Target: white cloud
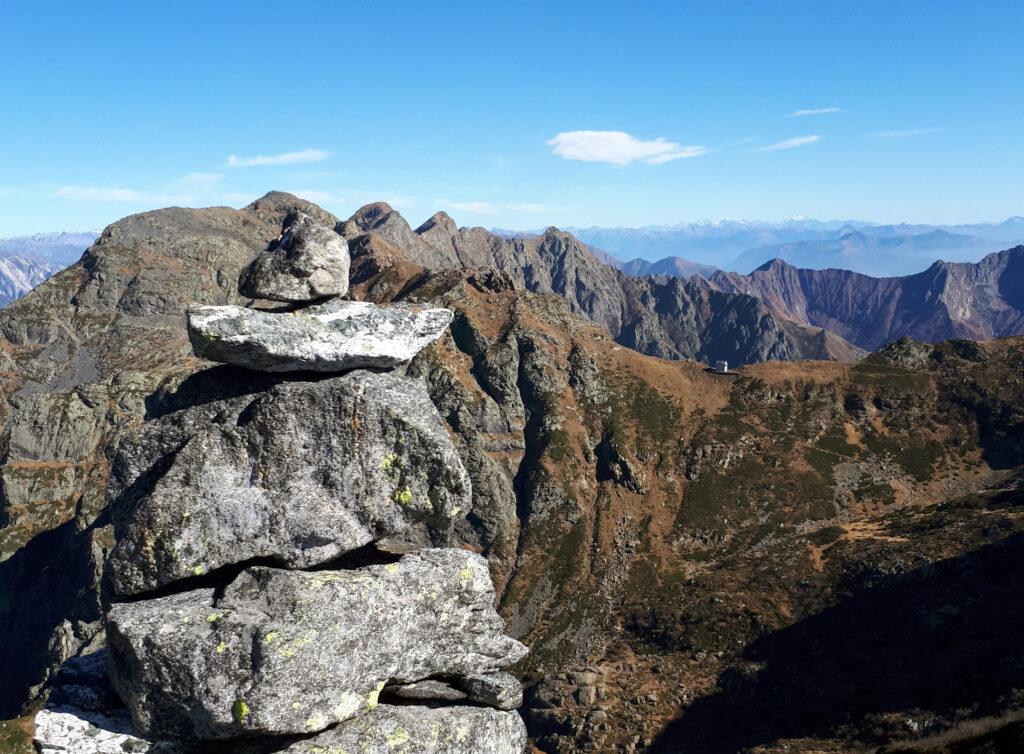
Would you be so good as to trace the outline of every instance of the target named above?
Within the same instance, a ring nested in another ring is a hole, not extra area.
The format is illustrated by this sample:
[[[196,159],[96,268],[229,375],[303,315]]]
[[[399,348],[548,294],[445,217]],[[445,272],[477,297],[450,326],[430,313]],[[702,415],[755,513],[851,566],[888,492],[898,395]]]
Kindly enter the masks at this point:
[[[638,161],[648,164],[660,164],[674,160],[707,154],[711,150],[701,145],[683,146],[660,137],[654,140],[644,141],[622,131],[587,131],[561,132],[545,143],[552,147],[555,155],[568,160],[603,162],[620,166],[625,166]]]
[[[835,107],[825,107],[823,108],[801,109],[788,114],[784,117],[798,117],[838,113],[845,112],[845,108]]]
[[[235,168],[240,167],[283,165],[316,162],[322,162],[331,156],[330,152],[319,149],[305,149],[297,151],[267,156],[261,156],[242,157],[234,155],[230,155],[227,160],[227,166]]]
[[[810,136],[798,137],[789,139],[754,150],[763,152],[772,151],[786,150],[814,143],[821,139],[821,135],[808,135]]]
[[[293,190],[289,192],[302,199],[316,203],[335,202],[335,198],[329,193],[322,191],[311,189],[303,189],[301,190]]]
[[[177,183],[183,186],[206,187],[212,186],[218,184],[223,180],[224,176],[218,173],[200,172],[192,172],[178,179]]]
[[[940,127],[933,127],[931,128],[922,128],[898,130],[892,130],[876,132],[867,135],[871,138],[880,139],[895,139],[908,138],[923,135],[938,133],[945,131],[947,129]]]

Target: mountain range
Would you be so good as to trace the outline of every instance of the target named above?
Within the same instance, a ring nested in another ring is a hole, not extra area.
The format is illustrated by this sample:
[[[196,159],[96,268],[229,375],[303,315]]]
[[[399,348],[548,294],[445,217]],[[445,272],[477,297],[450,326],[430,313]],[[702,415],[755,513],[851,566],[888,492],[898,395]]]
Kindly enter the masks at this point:
[[[566,228],[578,238],[620,260],[641,260],[622,263],[642,267],[642,261],[657,262],[662,273],[674,274],[672,266],[677,265],[683,275],[703,274],[692,265],[706,265],[731,271],[747,272],[774,258],[781,258],[795,265],[815,269],[842,268],[878,277],[904,275],[919,272],[938,259],[949,261],[979,261],[985,254],[1024,242],[1024,217],[1012,217],[1001,223],[962,225],[882,225],[859,221],[820,221],[798,218],[782,223],[747,221],[722,221],[636,228]]]
[[[988,339],[1024,333],[1024,245],[990,254],[977,263],[936,262],[924,271],[907,277],[875,278],[844,270],[821,270],[799,269],[779,260],[769,261],[749,275],[719,271],[710,276],[706,284],[719,291],[754,295],[780,317],[796,323],[823,327],[865,350],[875,350],[887,343],[907,336],[930,342],[953,338]]]
[[[444,418],[472,482],[472,510],[452,533],[453,542],[487,557],[508,630],[531,648],[516,672],[528,688],[522,710],[536,752],[581,752],[934,752],[1019,750],[1019,692],[1024,656],[1015,627],[1024,618],[1021,569],[1024,543],[1024,338],[930,345],[905,338],[855,363],[759,363],[726,378],[689,361],[659,359],[622,346],[596,319],[641,316],[653,323],[715,322],[719,337],[757,343],[739,324],[756,314],[772,339],[790,332],[768,304],[697,281],[630,278],[589,256],[584,245],[558,230],[510,243],[478,229],[459,229],[439,214],[415,231],[386,205],[369,205],[346,221],[288,194],[272,193],[244,208],[166,209],[128,217],[111,225],[81,259],[0,312],[0,616],[0,718],[31,714],[74,658],[102,645],[103,563],[114,542],[106,486],[117,443],[184,392],[208,401],[212,382],[244,393],[251,377],[194,357],[181,323],[189,304],[270,305],[243,298],[236,289],[240,271],[279,236],[283,220],[298,209],[346,236],[352,255],[351,294],[356,300],[432,302],[454,311],[453,327],[410,365]],[[996,257],[983,272],[999,280],[1018,263],[1016,250]],[[943,741],[973,738],[978,747],[938,748]],[[21,727],[0,725],[0,743]],[[980,748],[996,736],[1007,748]]]
[[[500,236],[481,228],[459,228],[445,212],[438,213],[414,230],[402,216],[387,204],[379,203],[362,208],[344,225],[341,233],[352,240],[354,255],[360,252],[360,244],[383,243],[393,248],[391,253],[430,269],[488,268],[502,271],[519,287],[535,293],[555,293],[565,299],[571,310],[604,327],[618,343],[646,354],[673,359],[685,358],[708,362],[723,360],[738,364],[769,360],[819,359],[855,360],[864,354],[836,336],[816,326],[777,317],[756,298],[711,287],[676,277],[633,276],[600,261],[587,246],[570,234],[551,227],[537,235]]]
[[[0,239],[0,308],[19,298],[53,274],[78,260],[86,248],[99,236],[94,232],[71,233],[67,232],[54,232]]]

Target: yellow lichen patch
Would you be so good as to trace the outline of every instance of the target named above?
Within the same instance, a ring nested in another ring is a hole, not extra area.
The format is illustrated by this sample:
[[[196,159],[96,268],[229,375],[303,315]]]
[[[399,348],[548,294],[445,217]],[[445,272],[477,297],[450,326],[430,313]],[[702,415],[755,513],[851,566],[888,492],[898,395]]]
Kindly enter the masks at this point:
[[[392,496],[394,502],[406,506],[411,504],[413,499],[412,490],[408,487],[395,491]]]
[[[385,739],[388,746],[393,748],[404,744],[408,742],[410,738],[409,733],[403,728],[397,728],[391,733],[386,735]]]
[[[393,573],[398,571],[398,565],[393,563],[385,565],[384,569],[386,572]]]
[[[293,658],[299,650],[311,643],[318,635],[317,631],[311,629],[305,633],[302,637],[283,643],[277,651],[278,656],[287,659]]]
[[[227,643],[221,640],[218,644],[215,650],[216,654],[223,654],[228,647]]]
[[[241,699],[236,700],[232,706],[232,715],[235,722],[239,724],[243,723],[250,713],[249,705]]]
[[[271,631],[265,635],[264,640],[267,643],[272,643],[279,638],[279,634],[275,631]]]
[[[204,573],[204,569],[202,565],[197,565],[193,567],[192,572],[194,576],[202,576]]]
[[[375,688],[368,696],[367,709],[375,709],[378,705],[379,696],[385,685],[385,681],[380,681]]]
[[[223,616],[218,613],[213,613],[207,616],[207,623],[213,623],[219,620]]]
[[[317,713],[306,719],[306,728],[310,731],[316,731],[326,727],[326,723],[322,715]]]
[[[459,577],[461,581],[465,582],[471,580],[473,575],[473,570],[469,567],[464,567],[459,573]]]
[[[351,692],[345,692],[341,696],[338,702],[334,707],[332,712],[337,721],[344,721],[349,719],[357,713],[362,704],[362,699],[361,695]]]
[[[379,467],[383,470],[389,470],[402,467],[401,466],[398,455],[393,452],[386,455],[382,460]]]

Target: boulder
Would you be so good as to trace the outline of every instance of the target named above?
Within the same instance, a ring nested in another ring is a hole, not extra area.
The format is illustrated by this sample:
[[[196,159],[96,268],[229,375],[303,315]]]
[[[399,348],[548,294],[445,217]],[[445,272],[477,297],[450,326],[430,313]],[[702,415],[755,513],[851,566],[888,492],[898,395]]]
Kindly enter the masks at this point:
[[[188,332],[195,354],[208,360],[269,372],[315,371],[320,372],[339,372],[357,368],[391,368],[408,362],[421,350],[443,334],[454,316],[450,310],[415,304],[392,304],[381,306],[367,302],[335,300],[289,312],[269,312],[235,306],[207,306],[191,308],[188,313]]]
[[[289,302],[305,302],[325,297],[343,295],[348,291],[350,258],[347,242],[330,227],[302,212],[296,212],[288,216],[281,236],[245,268],[240,275],[238,287],[240,294],[250,298]]]
[[[455,706],[435,708],[420,706],[395,706],[382,704],[371,712],[341,724],[316,736],[293,744],[280,751],[290,754],[320,754],[350,752],[354,754],[500,754],[522,754],[526,747],[527,733],[523,721],[517,713],[469,706]]]
[[[450,682],[434,679],[428,679],[410,684],[386,686],[384,690],[384,695],[389,698],[427,702],[443,702],[462,701],[467,699],[467,695]]]
[[[45,708],[35,715],[34,748],[41,754],[186,754],[179,746],[171,742],[153,743],[137,736],[127,711],[122,708],[107,712],[90,711],[73,707]]]
[[[515,713],[470,706],[437,707],[381,705],[362,715],[316,735],[297,741],[286,739],[279,742],[264,740],[254,745],[236,741],[209,748],[212,754],[298,754],[395,754],[523,754],[527,735],[522,719]],[[73,708],[40,710],[35,719],[35,748],[42,754],[196,754],[194,747],[170,741],[149,741],[138,736],[124,707],[102,714]]]
[[[471,702],[504,710],[512,710],[521,706],[523,698],[522,684],[511,674],[504,672],[499,673],[471,674],[455,678],[439,679],[429,679],[406,685],[393,685],[385,687],[384,694],[386,698],[427,702],[447,702],[467,700]]]
[[[510,674],[505,672],[497,673],[467,675],[458,680],[458,686],[465,693],[471,701],[504,710],[514,710],[522,705],[523,697],[523,690],[521,682]]]
[[[235,394],[221,399],[206,396],[198,403],[155,419],[121,442],[112,464],[110,487],[116,544],[106,564],[109,581],[115,595],[134,595],[260,557],[282,566],[302,568],[323,564],[375,540],[389,536],[422,546],[442,543],[452,522],[467,513],[471,505],[470,480],[422,381],[390,372],[357,371],[328,379],[292,380],[264,377],[230,386]]]
[[[338,571],[292,571],[259,566],[245,570],[223,589],[202,589],[137,602],[113,604],[108,614],[107,637],[111,679],[142,735],[174,739],[223,739],[243,736],[314,733],[377,708],[378,695],[387,684],[409,684],[435,676],[461,676],[492,673],[521,659],[528,650],[519,642],[503,634],[504,623],[493,607],[494,593],[486,561],[480,555],[457,549],[430,549],[404,556],[395,563]]]

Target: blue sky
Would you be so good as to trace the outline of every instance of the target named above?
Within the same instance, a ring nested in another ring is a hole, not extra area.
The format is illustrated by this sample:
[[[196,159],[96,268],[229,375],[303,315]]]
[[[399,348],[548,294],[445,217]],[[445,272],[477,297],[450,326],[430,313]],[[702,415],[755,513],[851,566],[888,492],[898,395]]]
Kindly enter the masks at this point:
[[[171,204],[240,206],[274,188],[300,193],[344,217],[369,200],[389,200],[414,224],[445,208],[463,225],[533,228],[549,225],[644,225],[712,218],[781,219],[792,216],[948,223],[995,220],[1024,212],[1024,61],[1020,53],[1024,16],[1023,2],[840,2],[288,3],[32,3],[10,0],[1,21],[0,69],[7,107],[0,121],[0,235],[100,227],[129,213]]]

